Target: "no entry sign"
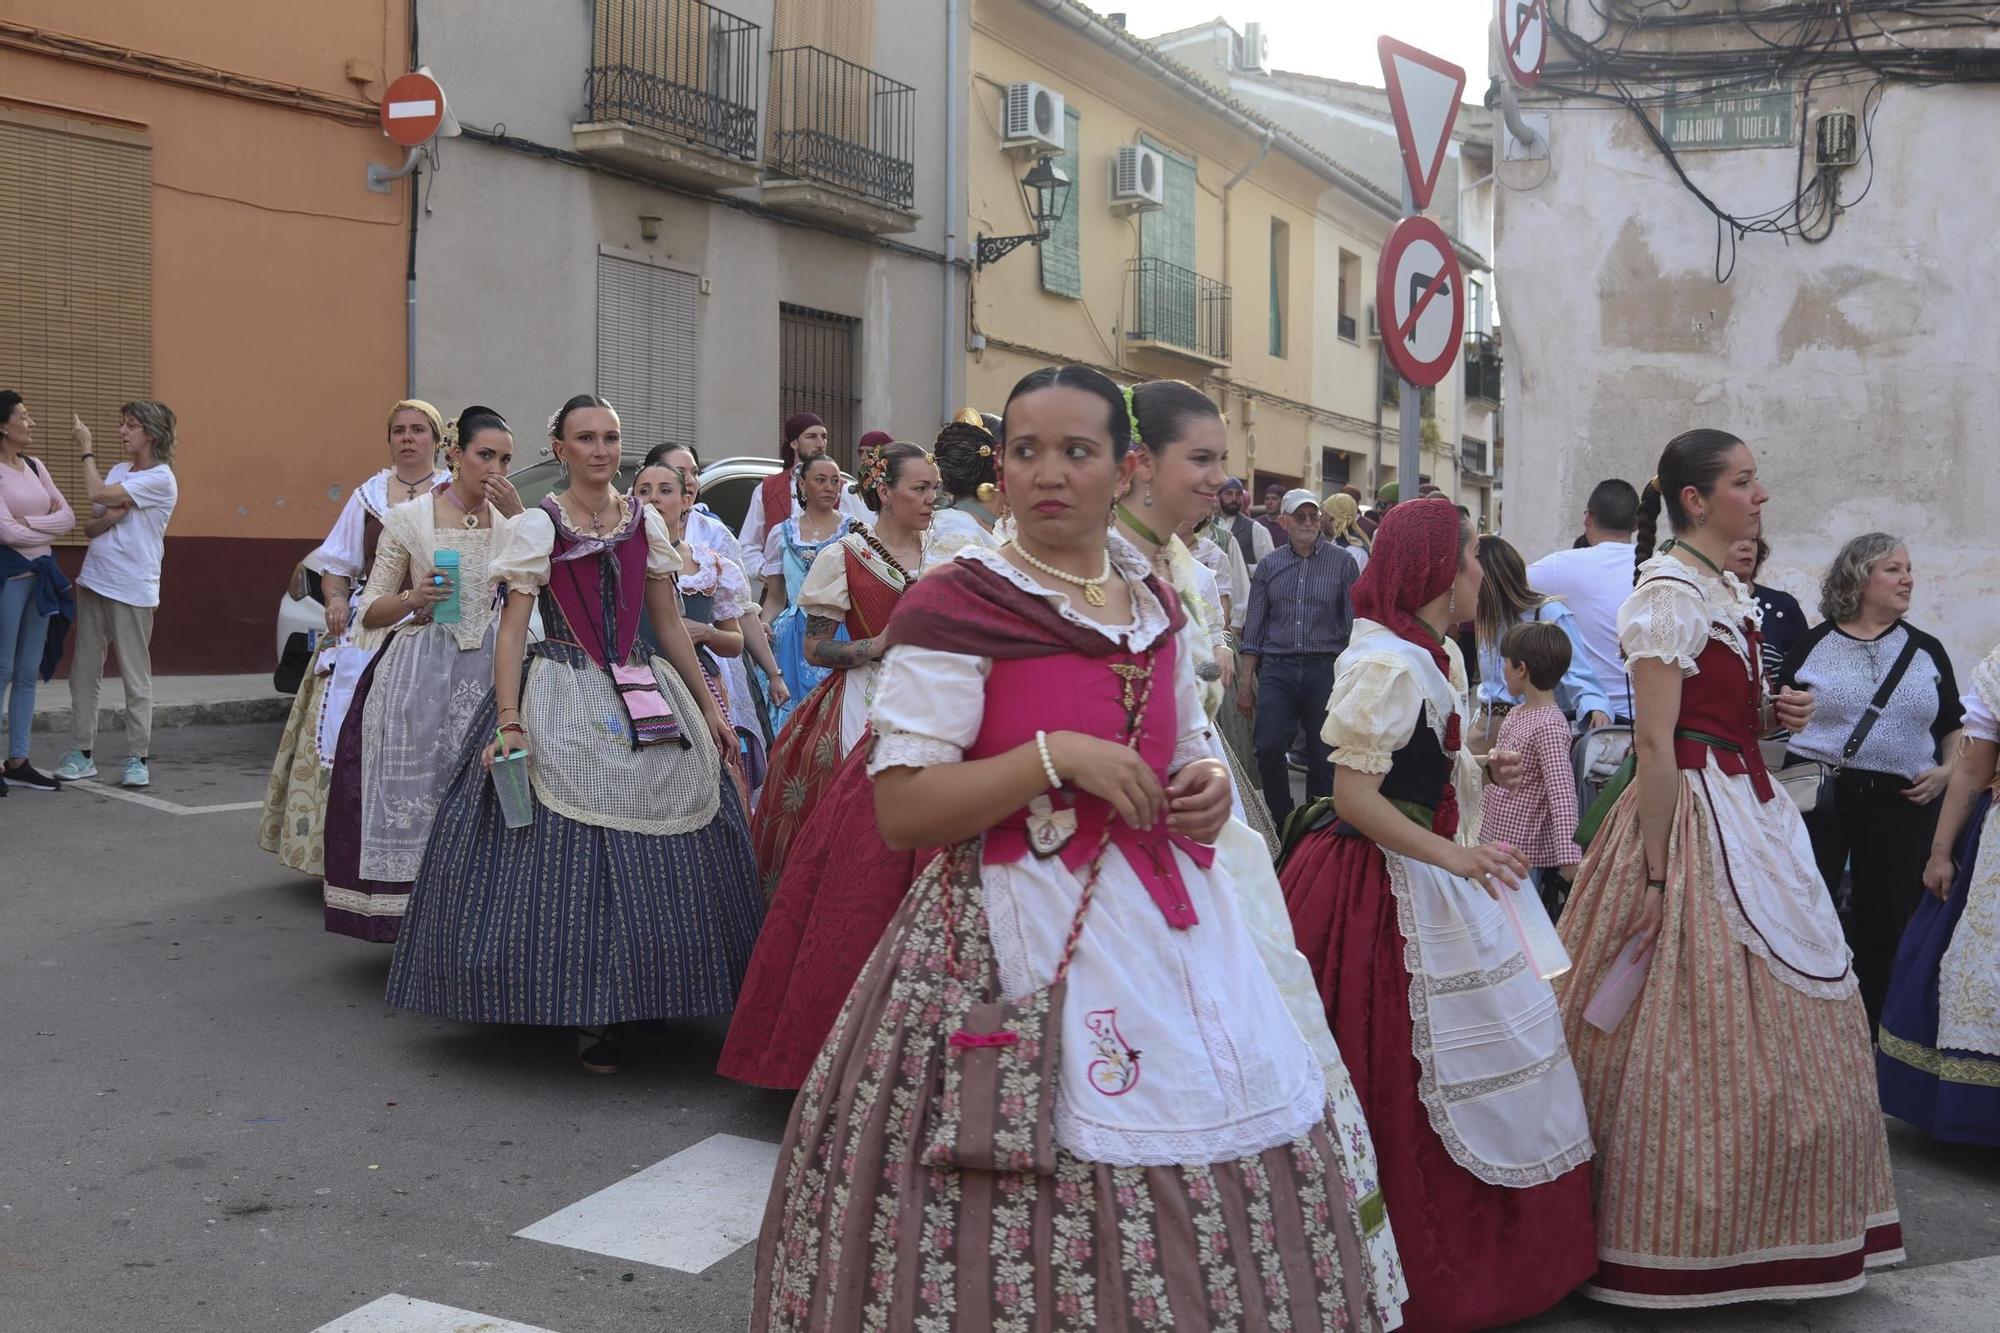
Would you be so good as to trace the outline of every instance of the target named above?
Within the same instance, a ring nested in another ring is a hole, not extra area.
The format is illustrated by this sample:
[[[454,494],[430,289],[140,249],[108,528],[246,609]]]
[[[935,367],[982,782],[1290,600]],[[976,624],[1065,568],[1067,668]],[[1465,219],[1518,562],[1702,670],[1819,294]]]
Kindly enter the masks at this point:
[[[398,145],[409,148],[421,146],[436,135],[444,120],[446,106],[444,93],[440,85],[427,73],[413,72],[398,77],[387,89],[380,106],[380,120],[384,133]]]
[[[1500,41],[1504,60],[1511,79],[1520,89],[1534,88],[1539,82],[1546,53],[1548,25],[1545,0],[1496,0]]]
[[[1377,308],[1385,354],[1403,379],[1419,386],[1434,386],[1446,377],[1456,359],[1463,330],[1464,298],[1462,275],[1450,240],[1436,223],[1419,215],[1402,218],[1390,233],[1378,267]]]

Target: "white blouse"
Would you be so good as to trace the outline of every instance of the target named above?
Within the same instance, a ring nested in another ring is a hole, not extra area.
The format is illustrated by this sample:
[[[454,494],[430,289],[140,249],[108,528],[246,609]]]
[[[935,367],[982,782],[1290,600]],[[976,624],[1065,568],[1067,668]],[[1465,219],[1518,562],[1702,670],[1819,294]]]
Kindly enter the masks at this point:
[[[493,555],[488,566],[488,582],[507,585],[511,591],[530,592],[545,586],[549,580],[555,535],[554,521],[547,511],[538,506],[528,508],[512,519],[503,519],[495,531]],[[666,578],[681,571],[682,560],[659,514],[648,505],[642,512],[648,549],[647,572],[648,578]]]
[[[2000,743],[2000,647],[1996,647],[1974,671],[1971,680],[1972,689],[1961,697],[1965,712],[1963,724],[1969,738]]]
[[[1640,567],[1636,589],[1620,607],[1617,618],[1618,639],[1628,663],[1647,657],[1678,667],[1684,677],[1697,674],[1696,660],[1712,638],[1721,638],[1748,667],[1750,661],[1743,623],[1760,624],[1762,616],[1752,593],[1730,572],[1718,577],[1668,554],[1654,556]]]
[[[355,580],[364,572],[366,519],[371,516],[382,522],[394,504],[389,489],[393,471],[385,468],[351,490],[329,535],[310,557],[323,573]],[[436,470],[427,486],[434,487],[452,480],[448,471]]]
[[[1230,885],[1174,848],[1172,854],[1199,920],[1190,930],[1172,929],[1115,843],[1108,852],[1068,978],[1055,1114],[1056,1139],[1081,1158],[1118,1165],[1192,1165],[1237,1159],[1300,1138],[1325,1117],[1325,1075],[1278,994]],[[868,771],[956,763],[980,734],[992,659],[900,644],[887,652],[870,720],[877,736]],[[1028,856],[1015,863],[982,866],[982,887],[1003,993],[1015,999],[1051,983],[1083,885],[1060,857]],[[1075,614],[1066,593],[1043,588],[994,551],[967,551],[958,558],[983,564],[1127,651],[1143,651],[1167,634],[1166,612],[1145,588],[1146,565],[1128,545],[1114,542],[1113,565],[1131,588],[1134,617],[1126,626],[1102,626]],[[1206,726],[1188,654],[1177,653],[1173,686],[1180,731],[1170,772],[1209,755]],[[1106,1063],[1128,1068],[1133,1050],[1145,1053],[1138,1073],[1114,1087],[1103,1086]]]

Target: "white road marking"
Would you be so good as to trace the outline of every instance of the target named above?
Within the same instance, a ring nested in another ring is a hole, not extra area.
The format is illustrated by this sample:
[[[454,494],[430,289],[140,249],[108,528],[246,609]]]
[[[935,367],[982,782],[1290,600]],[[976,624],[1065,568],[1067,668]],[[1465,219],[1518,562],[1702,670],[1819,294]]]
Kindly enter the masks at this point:
[[[392,1293],[319,1327],[314,1333],[551,1333],[545,1329]]]
[[[778,1145],[718,1133],[516,1233],[519,1237],[688,1273],[699,1273],[756,1239],[777,1163]]]
[[[389,104],[388,113],[389,119],[407,118],[432,115],[436,114],[437,104],[433,98],[428,100],[393,102]]]
[[[79,779],[65,784],[78,787],[97,795],[125,801],[178,816],[183,816],[259,810],[263,808],[263,801],[249,801],[200,806],[187,806],[135,791],[88,780]]]

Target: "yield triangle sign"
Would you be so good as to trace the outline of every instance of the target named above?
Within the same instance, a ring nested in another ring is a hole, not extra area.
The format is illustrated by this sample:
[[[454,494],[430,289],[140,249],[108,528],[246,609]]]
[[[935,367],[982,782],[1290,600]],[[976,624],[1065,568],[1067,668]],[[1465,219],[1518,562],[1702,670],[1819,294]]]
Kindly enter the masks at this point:
[[[1427,209],[1445,158],[1467,76],[1462,68],[1394,38],[1378,38],[1378,52],[1401,149],[1402,161],[1417,210]]]

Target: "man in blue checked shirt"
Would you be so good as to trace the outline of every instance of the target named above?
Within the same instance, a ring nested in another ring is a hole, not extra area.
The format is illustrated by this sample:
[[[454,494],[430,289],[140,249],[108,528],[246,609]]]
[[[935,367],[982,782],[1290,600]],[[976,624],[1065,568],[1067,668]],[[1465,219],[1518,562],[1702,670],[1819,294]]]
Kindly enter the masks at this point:
[[[1321,511],[1313,491],[1295,488],[1284,495],[1280,509],[1290,540],[1259,561],[1252,582],[1242,640],[1243,669],[1239,676],[1237,708],[1254,719],[1254,743],[1260,780],[1273,820],[1281,824],[1293,807],[1287,751],[1302,728],[1305,734],[1307,801],[1331,796],[1333,779],[1329,750],[1321,738],[1337,655],[1348,646],[1352,623],[1351,589],[1360,574],[1354,560],[1338,546],[1321,541]]]

